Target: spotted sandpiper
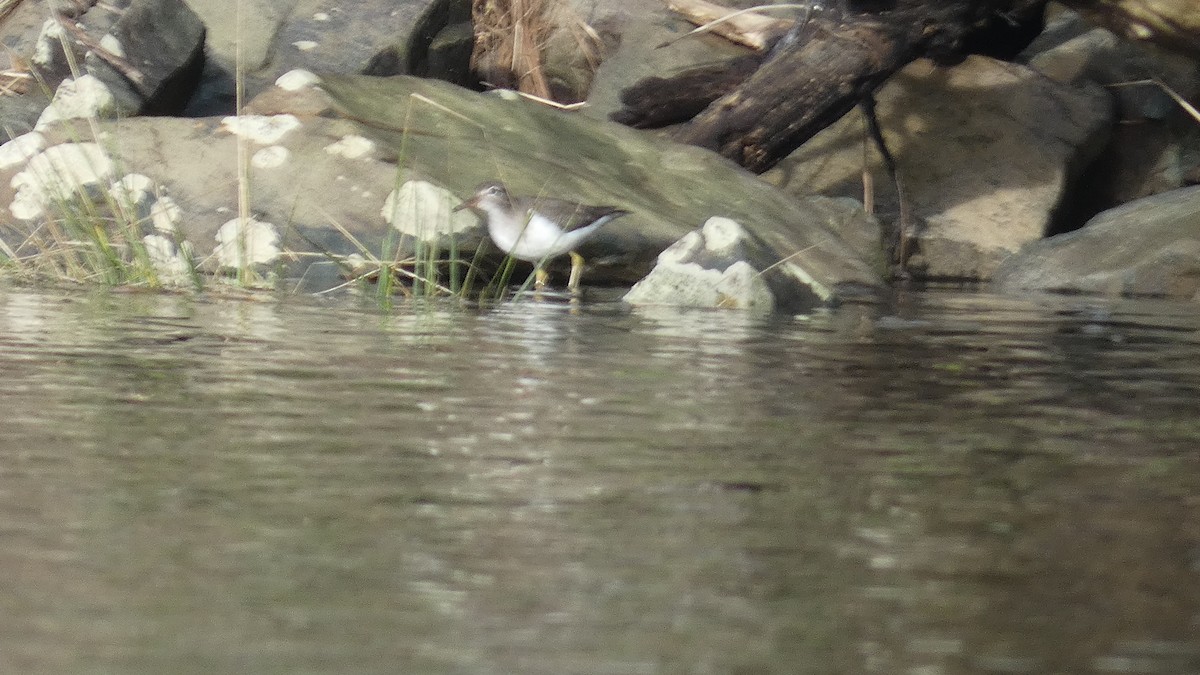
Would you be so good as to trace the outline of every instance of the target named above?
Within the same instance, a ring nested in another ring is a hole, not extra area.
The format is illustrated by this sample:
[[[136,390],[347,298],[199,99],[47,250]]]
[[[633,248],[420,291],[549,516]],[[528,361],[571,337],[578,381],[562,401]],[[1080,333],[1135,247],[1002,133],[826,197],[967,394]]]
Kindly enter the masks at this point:
[[[533,263],[535,267],[535,288],[541,289],[545,284],[549,274],[543,269],[546,262],[565,253],[570,254],[572,265],[568,285],[569,291],[577,291],[584,261],[575,249],[607,223],[630,212],[625,210],[608,206],[592,206],[551,198],[510,196],[504,185],[497,181],[488,181],[479,186],[473,196],[453,209],[474,208],[485,213],[488,232],[495,244],[512,257]]]

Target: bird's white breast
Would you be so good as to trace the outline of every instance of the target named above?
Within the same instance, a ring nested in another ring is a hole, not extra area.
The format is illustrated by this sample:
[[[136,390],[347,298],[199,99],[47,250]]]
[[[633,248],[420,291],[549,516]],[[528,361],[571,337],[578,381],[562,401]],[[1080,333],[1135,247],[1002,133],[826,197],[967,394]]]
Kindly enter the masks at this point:
[[[497,246],[515,258],[535,262],[567,253],[576,247],[599,227],[613,217],[605,217],[590,225],[565,233],[552,221],[535,213],[531,215],[525,211],[518,211],[516,216],[501,209],[488,209],[487,225],[490,236]]]

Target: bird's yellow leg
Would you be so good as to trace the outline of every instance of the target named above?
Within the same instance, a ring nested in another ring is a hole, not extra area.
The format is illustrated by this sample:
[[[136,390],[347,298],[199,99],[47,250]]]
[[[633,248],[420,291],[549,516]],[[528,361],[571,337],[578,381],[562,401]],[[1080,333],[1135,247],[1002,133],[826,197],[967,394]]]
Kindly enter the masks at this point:
[[[535,282],[534,286],[535,290],[540,290],[547,284],[549,275],[548,272],[540,267],[535,269]]]
[[[583,257],[574,251],[570,251],[569,254],[572,262],[570,275],[568,285],[568,290],[573,293],[577,291],[582,273],[584,262]]]

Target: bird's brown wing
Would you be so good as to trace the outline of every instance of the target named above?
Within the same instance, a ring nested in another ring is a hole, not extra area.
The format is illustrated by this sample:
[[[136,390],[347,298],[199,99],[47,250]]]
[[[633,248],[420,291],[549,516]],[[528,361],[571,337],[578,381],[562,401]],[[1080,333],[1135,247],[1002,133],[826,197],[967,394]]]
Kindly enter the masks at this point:
[[[526,206],[535,210],[560,224],[565,233],[588,225],[609,215],[611,219],[631,213],[626,210],[610,206],[589,206],[562,200],[547,198],[532,198]]]

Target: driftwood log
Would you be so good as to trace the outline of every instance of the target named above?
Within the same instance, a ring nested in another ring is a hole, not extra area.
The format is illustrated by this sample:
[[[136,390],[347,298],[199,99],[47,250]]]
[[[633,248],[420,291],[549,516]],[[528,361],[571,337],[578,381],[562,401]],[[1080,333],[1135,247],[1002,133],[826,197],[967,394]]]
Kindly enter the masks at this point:
[[[898,0],[894,2],[841,2],[842,8],[811,13],[807,21],[799,22],[761,56],[741,58],[725,68],[686,72],[668,79],[649,78],[622,92],[623,109],[612,115],[616,121],[643,128],[683,122],[673,133],[678,141],[712,149],[757,173],[769,169],[803,143],[859,104],[890,76],[916,58],[929,57],[944,63],[955,63],[970,53],[1015,54],[1038,33],[1047,0]]]

